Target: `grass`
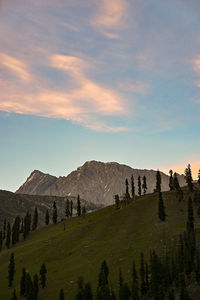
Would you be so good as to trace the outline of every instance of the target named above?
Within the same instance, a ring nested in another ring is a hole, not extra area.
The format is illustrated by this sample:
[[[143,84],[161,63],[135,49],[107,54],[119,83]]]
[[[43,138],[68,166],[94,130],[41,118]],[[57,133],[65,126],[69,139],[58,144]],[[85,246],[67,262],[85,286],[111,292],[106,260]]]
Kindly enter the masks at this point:
[[[7,276],[10,253],[14,252],[15,256],[16,270],[14,285],[19,295],[19,283],[21,276],[22,267],[26,267],[32,276],[39,271],[41,264],[45,262],[47,269],[47,286],[42,292],[40,289],[39,299],[43,299],[54,300],[58,298],[60,288],[63,288],[67,299],[74,299],[76,292],[76,281],[80,275],[84,276],[85,281],[90,281],[95,292],[100,265],[104,258],[107,262],[110,270],[109,279],[115,291],[117,290],[118,280],[118,274],[119,266],[122,270],[124,279],[130,283],[133,257],[138,263],[139,255],[142,250],[147,258],[151,249],[155,249],[161,250],[172,242],[176,238],[178,234],[184,231],[187,217],[187,190],[184,191],[185,196],[182,202],[177,201],[175,192],[163,192],[163,198],[165,203],[167,216],[166,222],[160,222],[157,215],[158,207],[158,200],[156,194],[151,194],[137,198],[137,200],[117,211],[113,205],[91,213],[84,218],[78,217],[58,223],[57,225],[50,225],[34,232],[28,237],[26,241],[22,241],[17,245],[9,250],[3,250],[0,254],[0,299],[6,300],[11,298],[12,291],[7,288],[8,284]],[[195,213],[196,226],[200,226],[200,221]],[[66,227],[64,232],[64,222]]]

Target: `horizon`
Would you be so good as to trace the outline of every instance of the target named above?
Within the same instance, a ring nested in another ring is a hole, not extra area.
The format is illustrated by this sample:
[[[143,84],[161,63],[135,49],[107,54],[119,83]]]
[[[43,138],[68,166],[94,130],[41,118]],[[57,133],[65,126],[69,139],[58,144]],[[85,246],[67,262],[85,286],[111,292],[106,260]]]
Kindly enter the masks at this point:
[[[87,0],[83,1],[45,0],[40,2],[21,0],[0,0],[0,128],[1,148],[0,189],[15,191],[23,184],[32,171],[36,169],[58,176],[65,176],[88,160],[113,161],[139,169],[159,169],[167,174],[170,169],[182,174],[190,162],[194,179],[196,179],[200,164],[199,116],[200,112],[200,41],[199,37],[200,17],[200,5],[198,0],[187,1],[171,0],[161,4],[159,0],[144,1],[112,0],[108,2],[104,0],[94,4]]]

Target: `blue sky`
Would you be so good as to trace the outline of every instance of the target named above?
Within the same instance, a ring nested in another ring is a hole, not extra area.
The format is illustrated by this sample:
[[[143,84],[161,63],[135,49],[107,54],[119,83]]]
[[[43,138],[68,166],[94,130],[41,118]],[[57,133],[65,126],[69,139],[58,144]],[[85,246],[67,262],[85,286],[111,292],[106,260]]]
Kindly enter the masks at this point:
[[[36,1],[30,0],[0,0],[0,134],[1,140],[0,155],[1,159],[0,178],[0,188],[14,191],[24,182],[32,170],[37,169],[55,175],[66,175],[87,160],[114,161],[127,164],[136,168],[159,168],[166,172],[171,168],[182,173],[187,163],[191,162],[195,178],[200,165],[199,145],[200,116],[200,1],[172,0],[163,2],[156,0],[143,1],[139,0],[128,1],[124,0],[99,1],[81,0]]]

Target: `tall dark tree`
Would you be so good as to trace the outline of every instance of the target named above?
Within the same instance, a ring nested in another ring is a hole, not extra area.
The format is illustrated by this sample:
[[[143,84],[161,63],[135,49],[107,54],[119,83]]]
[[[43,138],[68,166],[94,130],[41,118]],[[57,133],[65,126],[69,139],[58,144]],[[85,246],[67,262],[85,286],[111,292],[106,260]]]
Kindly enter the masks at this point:
[[[132,199],[136,198],[135,197],[135,191],[134,178],[132,174],[131,179],[131,191]]]
[[[138,195],[141,196],[141,179],[139,175],[138,178]]]
[[[191,197],[189,197],[188,202],[188,210],[187,214],[188,212],[187,225],[187,229],[190,233],[192,231],[193,233],[194,229],[194,217],[193,206]]]
[[[161,192],[161,182],[162,184],[161,177],[160,172],[161,171],[157,170],[156,175],[156,192]]]
[[[70,217],[74,216],[73,215],[73,201],[71,199],[70,204]]]
[[[11,300],[17,300],[16,290],[14,289]]]
[[[6,227],[7,223],[6,219],[4,219],[3,228],[3,240],[5,240],[6,236]]]
[[[21,220],[19,216],[18,215],[15,219],[15,220],[12,226],[12,245],[16,244],[19,241],[20,227]]]
[[[145,273],[145,269],[144,256],[143,252],[141,252],[140,257],[140,274],[141,290],[140,288],[141,292],[142,297],[143,296],[145,295],[147,291],[146,282]]]
[[[92,289],[90,283],[86,283],[85,288],[84,286],[83,299],[86,300],[93,300],[93,294]]]
[[[174,190],[174,181],[173,176],[173,172],[170,168],[169,174],[170,174],[169,182],[169,186],[170,190]]]
[[[77,284],[77,291],[76,300],[84,300],[84,280],[82,276],[81,275],[78,279]]]
[[[108,278],[109,270],[106,261],[104,260],[101,265],[101,269],[99,275],[98,285],[96,295],[96,299],[99,300],[109,300],[110,298],[110,289],[108,283]]]
[[[25,295],[27,298],[27,300],[34,300],[34,292],[33,283],[31,277],[29,273],[26,274],[25,289]]]
[[[46,276],[47,270],[45,264],[42,264],[41,268],[40,269],[40,280],[42,288],[44,288],[46,285]]]
[[[31,229],[31,213],[30,215],[29,210],[26,214],[25,218],[24,219],[24,223],[23,234],[23,238],[26,239],[26,238],[29,234]]]
[[[70,216],[70,203],[68,198],[66,201],[65,212],[66,219],[67,218],[71,217]]]
[[[127,192],[125,192],[128,196],[129,192],[129,185],[127,177],[125,180],[125,191]]]
[[[188,186],[190,192],[191,191],[192,193],[193,189],[193,184],[192,173],[190,164],[188,164],[187,168],[185,170],[185,176],[186,182]]]
[[[175,171],[173,178],[174,189],[177,190],[181,189],[180,188],[179,180],[178,179],[177,174]]]
[[[80,195],[78,195],[77,200],[77,216],[81,216],[81,208]]]
[[[120,202],[119,195],[117,194],[114,196],[115,200],[115,205],[116,209],[119,209],[120,207]]]
[[[162,192],[160,190],[159,195],[159,199],[158,210],[158,214],[159,218],[161,221],[165,221],[166,217],[165,208],[162,196]]]
[[[11,233],[11,229],[9,221],[7,224],[6,237],[6,247],[9,248],[10,248]]]
[[[49,212],[47,208],[45,216],[45,224],[48,225],[49,223],[50,217],[49,216]]]
[[[0,252],[2,250],[3,242],[3,238],[2,229],[0,232]]]
[[[197,180],[199,187],[200,185],[200,170],[199,168],[198,175],[198,180]]]
[[[25,296],[26,290],[26,269],[24,268],[23,267],[22,272],[20,283],[20,294],[21,296]]]
[[[8,287],[12,287],[13,279],[14,281],[15,268],[14,253],[11,253],[10,258],[10,260],[8,268]]]
[[[139,290],[138,277],[135,265],[135,262],[133,262],[132,277],[132,283],[131,298],[133,300],[138,300],[140,299],[139,294]]]
[[[123,296],[123,284],[124,284],[121,270],[120,268],[119,273],[119,299],[121,300]]]
[[[33,278],[33,288],[34,300],[37,300],[38,299],[39,289],[39,283],[38,276],[36,273]]]
[[[64,292],[62,288],[60,289],[59,300],[64,300],[65,299],[64,294]]]
[[[57,210],[56,203],[54,200],[53,205],[53,213],[52,220],[55,225],[57,222]]]
[[[146,194],[147,188],[146,176],[143,176],[143,182],[142,187],[144,196]]]
[[[38,211],[36,206],[35,208],[33,217],[32,230],[35,231],[33,230],[37,229],[38,223]]]

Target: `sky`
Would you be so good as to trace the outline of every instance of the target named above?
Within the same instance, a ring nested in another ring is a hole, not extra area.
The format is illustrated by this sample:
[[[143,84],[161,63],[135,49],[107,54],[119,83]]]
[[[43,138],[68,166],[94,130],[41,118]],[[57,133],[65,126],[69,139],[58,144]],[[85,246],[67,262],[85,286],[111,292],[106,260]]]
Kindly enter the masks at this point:
[[[100,0],[96,1],[86,0],[0,0],[0,189],[15,191],[35,169],[57,176],[65,176],[88,160],[113,161],[129,165],[134,168],[159,169],[167,173],[169,169],[183,173],[187,163],[191,164],[194,178],[196,178],[200,163],[200,7],[200,0],[170,0],[166,1],[154,0]]]

